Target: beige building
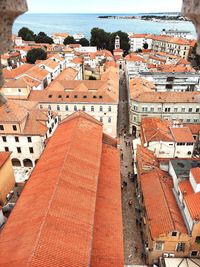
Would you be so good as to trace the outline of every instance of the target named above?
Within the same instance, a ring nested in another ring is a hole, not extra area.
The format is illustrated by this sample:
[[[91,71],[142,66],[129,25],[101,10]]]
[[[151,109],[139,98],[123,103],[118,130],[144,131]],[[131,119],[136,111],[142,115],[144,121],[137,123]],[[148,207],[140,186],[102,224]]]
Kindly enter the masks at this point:
[[[39,109],[46,109],[58,112],[59,120],[62,120],[71,114],[76,111],[81,110],[86,112],[104,124],[104,131],[113,137],[117,137],[117,118],[118,114],[119,86],[119,80],[118,71],[115,67],[110,67],[107,71],[103,73],[100,80],[78,80],[68,81],[70,80],[54,81],[48,88],[48,90],[42,91],[32,91],[29,98],[30,101],[39,101]]]
[[[12,165],[10,157],[11,152],[0,152],[0,205],[2,205],[5,203],[6,199],[6,197],[13,188],[14,188],[15,184],[15,179]]]
[[[192,124],[196,124],[200,122],[200,118],[199,113],[200,113],[199,92],[169,92],[171,91],[163,92],[155,92],[155,84],[144,79],[138,78],[129,81],[129,103],[130,127],[129,129],[131,134],[138,136],[140,132],[141,121],[143,117],[158,117],[164,119],[173,120],[177,120],[183,123]]]
[[[137,151],[137,169],[138,173],[137,180],[137,196],[139,203],[140,212],[138,213],[137,222],[140,225],[143,242],[145,250],[145,254],[148,264],[157,264],[160,257],[198,257],[200,251],[199,244],[200,240],[199,205],[199,193],[195,192],[198,187],[196,186],[195,189],[191,189],[189,182],[185,176],[185,172],[188,172],[189,177],[188,165],[190,161],[192,167],[196,161],[196,166],[200,163],[196,160],[184,160],[185,164],[180,160],[176,159],[169,165],[169,173],[160,169],[160,163],[156,158],[153,153],[144,147],[138,146]],[[200,171],[195,169],[195,175]],[[190,179],[192,183],[192,178],[190,173]],[[199,183],[196,180],[196,185]],[[182,181],[180,180],[182,176]]]

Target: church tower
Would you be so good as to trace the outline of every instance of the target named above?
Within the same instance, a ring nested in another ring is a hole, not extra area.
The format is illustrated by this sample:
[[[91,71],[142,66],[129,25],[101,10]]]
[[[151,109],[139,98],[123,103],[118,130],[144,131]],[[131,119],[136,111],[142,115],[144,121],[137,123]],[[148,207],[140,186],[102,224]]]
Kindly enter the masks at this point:
[[[118,49],[120,49],[120,37],[117,35],[115,38],[115,50]]]

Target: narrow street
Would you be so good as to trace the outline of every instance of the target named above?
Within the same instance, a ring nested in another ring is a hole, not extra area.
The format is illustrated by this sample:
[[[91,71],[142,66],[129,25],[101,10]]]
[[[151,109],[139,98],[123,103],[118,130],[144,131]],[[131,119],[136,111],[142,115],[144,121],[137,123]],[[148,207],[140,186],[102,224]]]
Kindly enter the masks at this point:
[[[129,177],[129,173],[133,174],[132,157],[132,153],[131,146],[132,138],[128,134],[128,109],[127,92],[126,88],[125,79],[121,78],[120,81],[120,99],[119,103],[118,126],[118,132],[120,141],[121,157],[121,182],[123,186],[122,191],[122,202],[123,224],[124,250],[125,261],[125,265],[132,265],[134,264],[139,265],[144,264],[144,260],[142,259],[143,251],[142,242],[141,240],[140,229],[138,225],[136,225],[136,213],[135,209],[137,206],[134,183]],[[126,131],[126,137],[125,133]]]

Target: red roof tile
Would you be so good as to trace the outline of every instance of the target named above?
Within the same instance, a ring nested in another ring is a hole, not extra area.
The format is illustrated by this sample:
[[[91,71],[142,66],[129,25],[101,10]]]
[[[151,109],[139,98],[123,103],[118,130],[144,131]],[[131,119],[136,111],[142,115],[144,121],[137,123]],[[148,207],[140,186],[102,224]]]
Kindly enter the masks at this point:
[[[197,184],[200,184],[200,168],[198,167],[197,168],[193,168],[192,167],[191,172]]]
[[[187,127],[171,127],[171,132],[176,142],[188,142],[195,143],[195,141],[189,128]]]
[[[0,152],[0,169],[2,167],[9,157],[10,156],[10,152]]]
[[[120,199],[116,199],[106,207],[101,196],[109,197],[107,189],[110,188],[110,193],[115,195],[116,198],[120,198],[119,175],[119,166],[116,166],[119,159],[115,148],[110,148],[106,149],[104,144],[102,153],[102,124],[87,114],[82,112],[77,112],[63,121],[58,127],[48,144],[37,164],[14,209],[8,221],[0,235],[0,267],[23,267],[27,266],[34,267],[64,267],[69,266],[73,267],[82,266],[91,266],[92,244],[93,240],[97,239],[99,232],[93,235],[95,227],[100,227],[103,222],[98,220],[104,216],[106,220],[110,214],[104,214],[111,210],[115,211],[116,219],[118,224],[114,231],[115,235],[115,239],[104,236],[103,244],[108,248],[110,243],[113,249],[108,249],[107,256],[98,243],[94,243],[95,247],[98,251],[99,260],[106,255],[105,263],[111,263],[113,255],[117,257],[116,262],[122,263],[116,266],[123,266],[123,256],[121,224],[121,210],[118,205],[116,211],[114,207],[117,202],[120,206]],[[113,181],[109,181],[109,188],[106,182],[107,175],[118,178]],[[106,169],[113,161],[116,162],[115,169]],[[112,232],[109,226],[105,231],[107,234]],[[114,240],[119,242],[114,250]],[[98,193],[97,191],[99,172],[100,173]],[[97,205],[96,207],[96,198],[98,194]],[[105,212],[99,211],[102,207]],[[100,172],[101,158],[102,156],[102,163]],[[97,225],[93,226],[96,219]],[[111,161],[111,154],[114,159]],[[95,217],[95,207],[97,209]],[[111,219],[111,225],[114,223]],[[104,264],[100,266],[109,266]],[[103,234],[104,229],[101,229]]]
[[[91,267],[124,267],[123,250],[123,237],[121,234],[123,231],[122,221],[121,202],[120,179],[120,169],[119,152],[114,148],[105,144],[104,143],[103,147],[99,180],[98,184],[97,197],[95,216],[94,236],[93,241],[92,250]]]

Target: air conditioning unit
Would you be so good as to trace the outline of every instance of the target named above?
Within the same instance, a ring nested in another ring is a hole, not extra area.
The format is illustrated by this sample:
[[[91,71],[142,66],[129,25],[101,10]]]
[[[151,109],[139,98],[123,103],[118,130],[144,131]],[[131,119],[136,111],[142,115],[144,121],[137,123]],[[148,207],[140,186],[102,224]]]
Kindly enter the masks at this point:
[[[169,255],[168,253],[163,253],[163,257],[165,258],[170,256]]]
[[[167,257],[174,258],[175,256],[175,254],[171,253],[167,254],[170,255]]]

